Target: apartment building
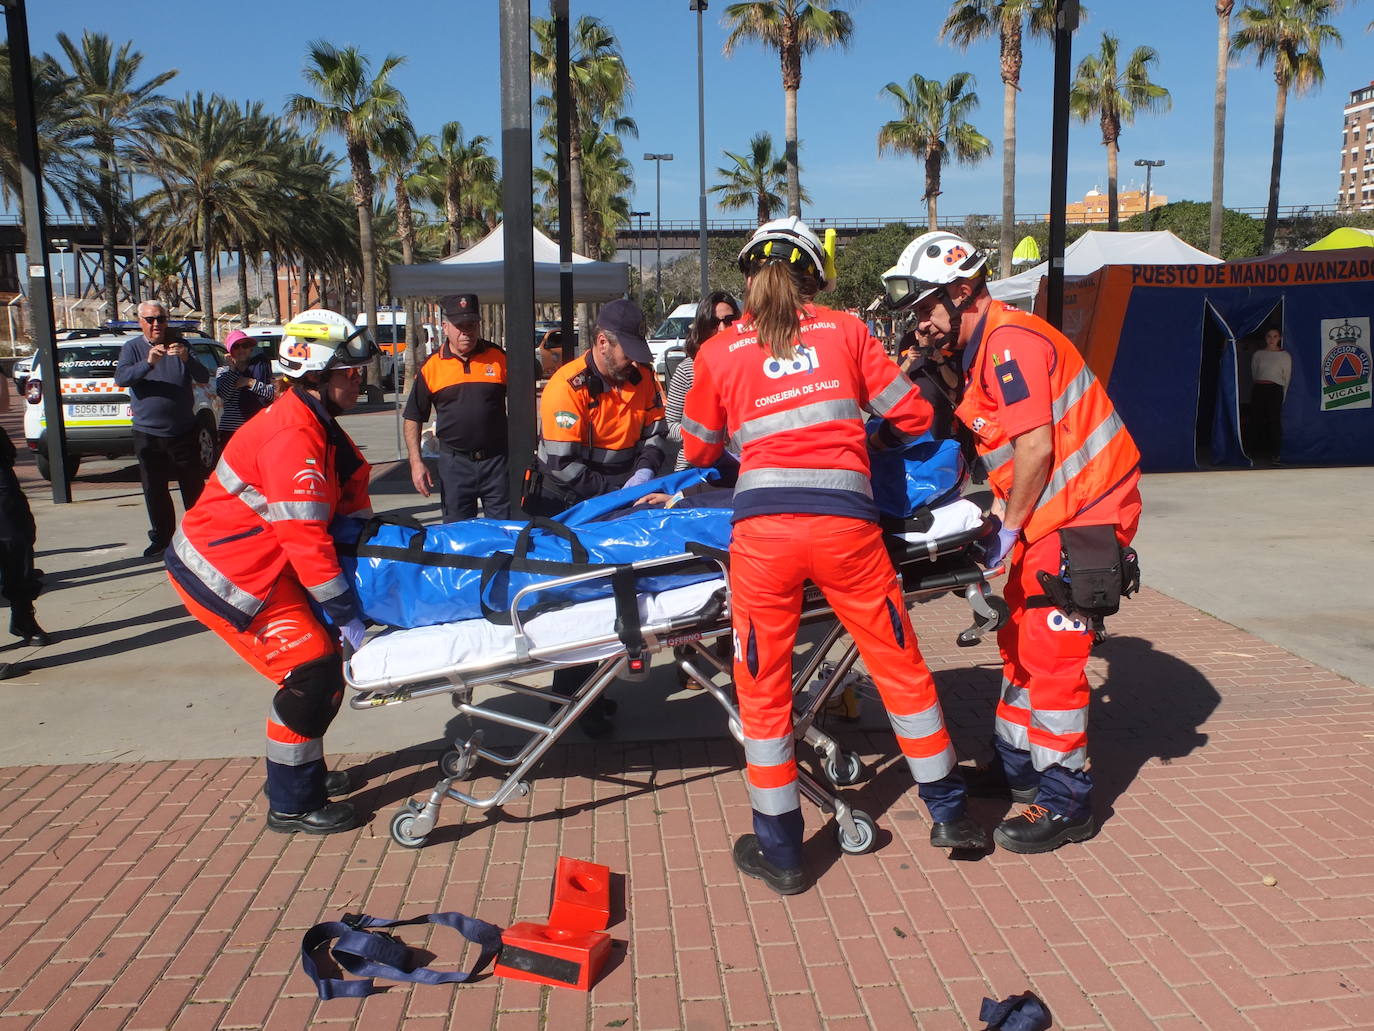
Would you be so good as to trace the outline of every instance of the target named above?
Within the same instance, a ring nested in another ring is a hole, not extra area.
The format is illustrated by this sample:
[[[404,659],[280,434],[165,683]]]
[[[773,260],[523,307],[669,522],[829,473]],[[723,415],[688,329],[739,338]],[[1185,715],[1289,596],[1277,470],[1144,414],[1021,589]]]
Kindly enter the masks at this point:
[[[1337,196],[1337,206],[1344,211],[1374,211],[1374,81],[1367,85],[1351,92],[1350,99],[1345,107],[1342,140],[1340,181]]]

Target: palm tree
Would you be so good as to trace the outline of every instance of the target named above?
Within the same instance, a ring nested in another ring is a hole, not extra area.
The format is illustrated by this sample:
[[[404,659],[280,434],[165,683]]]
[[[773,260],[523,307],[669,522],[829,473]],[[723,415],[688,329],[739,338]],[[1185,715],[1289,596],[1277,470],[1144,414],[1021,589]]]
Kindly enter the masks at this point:
[[[579,17],[570,34],[570,134],[568,152],[573,251],[586,254],[586,203],[582,145],[585,127],[615,120],[621,116],[632,92],[633,83],[624,61],[618,40],[609,26],[593,16]],[[534,79],[553,89],[556,69],[554,19],[533,19],[531,26],[535,42],[531,55],[531,72]]]
[[[357,47],[338,48],[322,39],[308,44],[304,77],[316,96],[297,94],[287,99],[287,112],[293,120],[313,127],[316,140],[335,132],[343,137],[352,175],[353,201],[356,210],[363,288],[363,312],[369,331],[373,328],[378,302],[376,271],[376,247],[373,234],[372,217],[375,182],[369,154],[385,131],[408,124],[405,98],[390,81],[392,73],[406,59],[390,54],[381,64],[375,76],[370,76],[370,63]],[[373,365],[373,383],[380,382],[380,360]]]
[[[1002,214],[999,239],[1000,269],[1011,269],[1015,241],[1015,199],[1016,109],[1023,59],[1023,35],[1047,37],[1052,36],[1055,25],[1055,0],[955,0],[941,30],[941,36],[963,49],[980,40],[995,37],[999,40],[1001,78],[1003,86]]]
[[[718,205],[726,211],[754,207],[758,224],[762,225],[770,219],[774,211],[783,207],[786,200],[779,193],[786,185],[788,170],[785,158],[774,154],[774,146],[770,133],[760,132],[751,137],[748,156],[726,151],[725,155],[734,162],[734,167],[722,167],[715,171],[723,179],[708,191],[719,194]],[[810,201],[803,191],[803,198]]]
[[[402,262],[407,265],[413,264],[415,259],[415,222],[411,204],[408,182],[415,171],[419,141],[413,128],[407,125],[394,127],[383,134],[379,142],[380,172],[392,182],[395,201],[395,215]],[[405,298],[406,326],[406,342],[404,372],[405,382],[412,383],[415,377],[419,335],[419,308],[412,298]]]
[[[1118,68],[1120,45],[1117,37],[1104,32],[1098,53],[1084,58],[1079,64],[1070,94],[1070,111],[1083,123],[1093,116],[1098,118],[1108,157],[1108,229],[1118,231],[1117,166],[1121,125],[1133,123],[1137,110],[1152,111],[1169,109],[1171,102],[1169,90],[1150,81],[1149,68],[1159,57],[1153,47],[1139,46],[1131,54],[1123,70]]]
[[[480,209],[479,200],[485,199],[484,191],[497,182],[498,162],[487,149],[492,140],[484,135],[476,135],[466,142],[461,122],[451,120],[442,127],[437,142],[427,135],[417,148],[416,192],[444,210],[448,229],[448,253],[457,253],[478,228],[473,224],[473,212]],[[482,194],[482,198],[473,198],[474,193]]]
[[[1212,177],[1212,193],[1209,232],[1209,252],[1216,256],[1221,256],[1223,212],[1226,103],[1230,49],[1230,22],[1235,0],[1215,0],[1215,8],[1218,20],[1217,64],[1214,109]]]
[[[751,0],[729,5],[725,11],[726,22],[733,27],[724,45],[724,54],[729,57],[740,43],[747,40],[757,41],[779,53],[785,99],[785,154],[788,215],[800,216],[802,197],[799,175],[797,112],[797,95],[802,79],[802,57],[822,47],[847,47],[852,35],[853,21],[847,12],[835,6],[834,0]]]
[[[79,46],[63,32],[56,37],[69,63],[73,80],[71,94],[78,111],[75,124],[90,137],[98,175],[94,204],[100,215],[103,277],[106,288],[105,316],[113,321],[118,316],[118,290],[114,248],[115,221],[119,195],[117,152],[120,146],[131,143],[148,117],[166,108],[166,99],[155,92],[177,74],[176,70],[165,71],[135,85],[144,56],[132,50],[132,41],[116,49],[107,35],[86,30]]]
[[[149,254],[144,260],[140,272],[141,278],[148,281],[152,287],[152,297],[161,300],[170,308],[181,304],[180,288],[182,263],[175,255],[166,252]]]
[[[943,165],[951,155],[962,164],[973,165],[991,153],[991,143],[967,119],[978,104],[978,96],[972,90],[975,81],[970,73],[959,72],[945,82],[913,75],[905,90],[895,82],[889,82],[883,90],[897,101],[901,116],[884,124],[878,133],[877,142],[880,155],[886,150],[914,155],[924,162],[924,198],[928,208],[928,229],[938,229],[937,206]]]
[[[1258,67],[1272,62],[1276,87],[1276,99],[1269,193],[1263,240],[1263,253],[1272,251],[1276,230],[1287,98],[1290,90],[1300,94],[1325,81],[1320,51],[1324,43],[1341,43],[1342,36],[1328,21],[1340,5],[1338,0],[1261,0],[1240,10],[1241,27],[1232,41],[1236,52],[1254,51]]]
[[[69,213],[92,196],[95,184],[84,161],[83,143],[90,138],[78,122],[74,77],[67,75],[52,57],[45,55],[32,60],[33,102],[44,184]],[[22,193],[14,99],[8,45],[0,43],[0,197],[9,203]]]
[[[225,245],[254,237],[263,230],[263,197],[273,181],[273,162],[263,151],[261,105],[254,104],[246,114],[238,105],[217,95],[196,94],[181,100],[151,119],[136,143],[135,161],[142,172],[157,179],[160,185],[144,199],[158,249],[178,253],[194,247],[200,248],[203,266],[201,289],[206,332],[213,336],[216,330],[213,273],[216,258]]]
[[[609,260],[614,256],[616,229],[629,225],[629,195],[633,185],[633,168],[625,156],[619,137],[594,127],[583,141],[583,166],[587,228],[588,256],[602,260]]]

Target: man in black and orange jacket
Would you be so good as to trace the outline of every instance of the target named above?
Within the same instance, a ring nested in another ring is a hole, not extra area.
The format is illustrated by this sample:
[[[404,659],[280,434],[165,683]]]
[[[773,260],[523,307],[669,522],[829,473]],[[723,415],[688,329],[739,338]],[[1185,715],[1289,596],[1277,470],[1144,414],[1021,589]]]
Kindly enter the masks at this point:
[[[420,494],[429,498],[433,485],[421,453],[421,426],[436,412],[436,437],[439,445],[438,474],[442,517],[445,523],[477,517],[479,498],[483,517],[505,519],[510,517],[508,477],[507,394],[507,363],[503,349],[481,338],[478,298],[474,293],[443,297],[444,343],[423,365],[413,387],[404,412],[404,431],[413,483]]]

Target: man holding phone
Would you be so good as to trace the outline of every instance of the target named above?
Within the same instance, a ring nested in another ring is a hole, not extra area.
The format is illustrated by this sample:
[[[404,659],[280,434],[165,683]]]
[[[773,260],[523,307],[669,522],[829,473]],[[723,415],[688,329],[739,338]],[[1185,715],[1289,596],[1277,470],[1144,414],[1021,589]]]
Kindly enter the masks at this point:
[[[134,441],[150,524],[150,545],[143,553],[144,558],[160,560],[176,529],[175,515],[169,484],[174,479],[179,483],[184,509],[189,509],[198,498],[204,485],[195,433],[193,381],[208,384],[210,371],[192,357],[179,333],[169,329],[167,310],[161,301],[147,299],[138,306],[141,335],[124,342],[115,374],[116,384],[130,390]]]

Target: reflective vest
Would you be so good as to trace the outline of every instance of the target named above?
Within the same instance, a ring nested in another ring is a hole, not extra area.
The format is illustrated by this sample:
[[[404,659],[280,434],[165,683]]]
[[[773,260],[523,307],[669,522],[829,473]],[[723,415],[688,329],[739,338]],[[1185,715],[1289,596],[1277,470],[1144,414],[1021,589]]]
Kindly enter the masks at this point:
[[[1055,352],[1054,366],[1049,370],[1053,423],[1053,462],[1047,483],[1022,531],[1027,542],[1032,542],[1076,520],[1131,478],[1138,480],[1140,453],[1103,388],[1070,341],[1041,318],[995,301],[984,318],[978,352],[973,358],[963,398],[955,414],[975,435],[990,483],[999,498],[1007,498],[1013,481],[1013,442],[999,420],[1000,401],[992,386],[994,376],[992,356],[997,353],[996,333],[1006,327],[1015,327],[1047,340]],[[1103,511],[1091,522],[1111,523],[1120,522],[1115,511]]]
[[[812,304],[801,313],[795,358],[782,362],[760,347],[751,312],[704,343],[693,364],[694,381],[683,406],[682,439],[688,463],[707,466],[719,458],[729,439],[740,449],[741,467],[734,494],[735,520],[763,514],[804,513],[877,520],[868,455],[867,415],[879,415],[888,421],[876,432],[887,447],[918,436],[931,426],[932,410],[915,386],[900,372],[859,318]]]
[[[661,388],[651,368],[636,365],[637,378],[618,384],[606,382],[585,353],[559,368],[547,383],[540,398],[540,427],[537,463],[551,485],[571,499],[582,500],[618,489],[640,467],[657,474],[665,454],[667,432]]]
[[[352,440],[316,399],[295,387],[235,432],[197,503],[184,516],[165,559],[170,574],[192,598],[242,631],[265,605],[280,577],[294,577],[338,625],[359,614],[349,580],[343,573],[328,526],[334,515],[370,516],[369,466]]]

